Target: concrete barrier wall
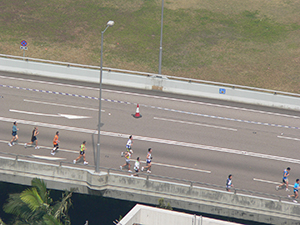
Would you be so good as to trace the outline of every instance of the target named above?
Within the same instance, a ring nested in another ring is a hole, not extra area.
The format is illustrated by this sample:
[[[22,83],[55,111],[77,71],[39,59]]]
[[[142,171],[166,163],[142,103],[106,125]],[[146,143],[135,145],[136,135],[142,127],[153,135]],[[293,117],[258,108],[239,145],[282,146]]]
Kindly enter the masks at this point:
[[[46,181],[48,188],[62,190],[76,188],[78,193],[99,195],[114,198],[144,203],[157,205],[160,198],[164,198],[166,203],[170,203],[173,208],[177,208],[216,215],[267,223],[276,224],[300,224],[300,209],[299,205],[294,203],[231,193],[227,192],[163,181],[155,180],[150,174],[145,177],[133,177],[121,172],[119,174],[101,170],[101,173],[94,173],[94,169],[79,168],[72,165],[59,165],[23,160],[18,160],[8,157],[0,157],[0,181],[29,185],[32,178],[38,177]]]
[[[268,90],[259,89],[247,87],[242,88],[242,86],[217,83],[214,84],[204,83],[186,80],[177,80],[173,77],[168,76],[146,75],[133,74],[132,72],[116,72],[108,70],[103,70],[103,83],[105,84],[151,90],[160,90],[164,92],[210,98],[252,104],[281,108],[296,110],[300,110],[300,95],[289,93],[285,93]],[[46,63],[6,58],[0,57],[0,70],[4,71],[20,73],[66,79],[89,82],[99,83],[100,77],[99,69],[76,67],[68,65],[60,65],[52,63]]]

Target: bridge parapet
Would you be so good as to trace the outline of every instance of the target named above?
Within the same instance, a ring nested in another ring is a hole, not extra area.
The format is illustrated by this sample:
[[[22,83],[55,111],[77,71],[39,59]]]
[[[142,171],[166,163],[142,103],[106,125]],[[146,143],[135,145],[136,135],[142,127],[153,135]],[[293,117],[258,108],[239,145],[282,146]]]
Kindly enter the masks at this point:
[[[24,185],[30,185],[31,179],[37,177],[45,180],[48,188],[62,190],[76,188],[76,192],[85,194],[102,195],[102,196],[157,205],[158,199],[163,198],[170,203],[172,207],[182,209],[221,216],[231,217],[265,223],[278,224],[300,224],[300,205],[285,201],[280,201],[279,195],[276,199],[248,195],[209,188],[197,186],[190,181],[179,180],[172,182],[164,180],[161,177],[149,175],[137,177],[131,175],[131,174],[107,168],[101,168],[101,173],[95,173],[93,167],[82,167],[75,165],[64,163],[46,163],[33,160],[23,159],[20,157],[0,157],[0,180],[6,182],[16,183]]]

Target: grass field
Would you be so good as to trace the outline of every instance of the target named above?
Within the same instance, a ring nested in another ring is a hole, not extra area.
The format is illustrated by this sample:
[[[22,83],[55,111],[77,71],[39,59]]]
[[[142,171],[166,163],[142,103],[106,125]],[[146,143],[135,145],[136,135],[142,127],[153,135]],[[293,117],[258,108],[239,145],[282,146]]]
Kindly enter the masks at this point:
[[[300,93],[300,0],[165,0],[164,17],[162,74],[230,83],[297,93]],[[1,13],[0,18],[0,53],[23,56],[23,52],[19,49],[20,41],[24,39],[29,43],[26,56],[30,57],[92,65],[100,65],[100,45],[101,31],[105,29],[107,20],[115,20],[115,25],[104,33],[104,53],[103,66],[108,67],[158,73],[160,34],[161,1],[149,0],[1,0],[0,5]]]

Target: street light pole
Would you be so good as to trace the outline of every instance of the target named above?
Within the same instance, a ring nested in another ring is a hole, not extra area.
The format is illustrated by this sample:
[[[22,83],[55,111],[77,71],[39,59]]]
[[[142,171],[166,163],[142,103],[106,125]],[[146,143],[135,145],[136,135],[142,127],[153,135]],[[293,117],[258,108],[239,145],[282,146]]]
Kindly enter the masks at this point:
[[[162,9],[161,16],[161,31],[160,40],[160,44],[159,59],[159,72],[157,73],[161,74],[161,70],[162,58],[162,46],[163,30],[163,18],[164,4],[164,0],[162,0],[162,7],[161,11]]]
[[[102,89],[102,83],[103,59],[103,35],[106,30],[110,27],[114,25],[114,21],[108,21],[107,24],[106,28],[102,31],[101,32],[101,50],[100,67],[100,74],[99,97],[99,104],[98,121],[98,136],[97,145],[96,162],[96,167],[95,172],[100,172],[99,168],[100,162],[100,136],[101,118],[101,107]]]

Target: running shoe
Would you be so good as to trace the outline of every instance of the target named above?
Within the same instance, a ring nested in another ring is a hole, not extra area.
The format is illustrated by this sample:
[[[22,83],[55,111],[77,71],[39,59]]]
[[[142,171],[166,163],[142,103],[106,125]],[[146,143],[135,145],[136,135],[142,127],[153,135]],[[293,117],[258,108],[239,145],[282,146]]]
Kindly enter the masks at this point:
[[[149,170],[146,171],[149,173],[151,173],[151,171]]]
[[[288,195],[288,198],[290,198],[290,195]]]
[[[73,160],[73,163],[76,164],[76,160]]]
[[[286,187],[286,191],[289,191],[288,187],[287,189]]]
[[[142,167],[141,170],[142,172],[144,169],[144,167]]]
[[[129,169],[128,172],[132,173],[131,169],[130,171]]]
[[[88,165],[88,162],[86,161],[85,160],[84,165]]]
[[[278,191],[279,187],[280,186],[276,186],[276,190]]]
[[[122,166],[120,166],[121,171],[122,170]]]
[[[297,201],[295,200],[292,201],[295,203],[297,203]]]
[[[121,157],[124,157],[124,152],[121,152]]]
[[[8,145],[11,146],[13,145],[9,142]]]
[[[40,149],[40,147],[36,146],[35,149]]]
[[[27,143],[26,144],[25,142],[24,147],[27,148]]]
[[[51,152],[51,155],[55,155],[55,152]]]

